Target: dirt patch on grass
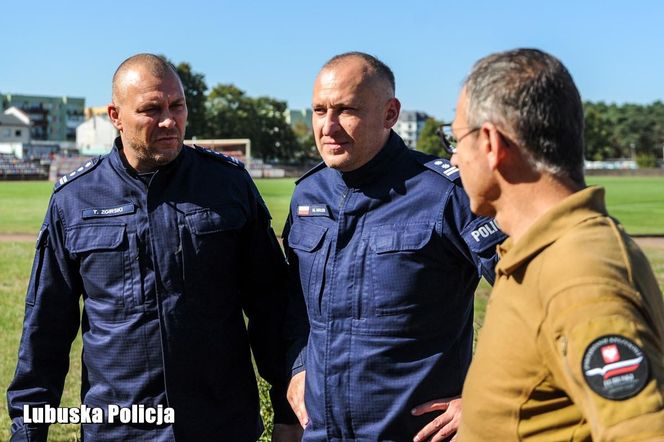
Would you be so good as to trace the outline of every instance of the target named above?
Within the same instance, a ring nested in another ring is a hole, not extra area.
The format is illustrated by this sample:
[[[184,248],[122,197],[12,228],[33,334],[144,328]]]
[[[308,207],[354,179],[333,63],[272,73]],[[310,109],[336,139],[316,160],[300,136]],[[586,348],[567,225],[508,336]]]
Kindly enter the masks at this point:
[[[0,242],[34,242],[37,238],[37,234],[15,233],[0,233]]]
[[[664,249],[664,236],[651,237],[649,236],[645,236],[643,237],[638,237],[634,239],[637,244],[642,247],[647,247],[659,249]]]

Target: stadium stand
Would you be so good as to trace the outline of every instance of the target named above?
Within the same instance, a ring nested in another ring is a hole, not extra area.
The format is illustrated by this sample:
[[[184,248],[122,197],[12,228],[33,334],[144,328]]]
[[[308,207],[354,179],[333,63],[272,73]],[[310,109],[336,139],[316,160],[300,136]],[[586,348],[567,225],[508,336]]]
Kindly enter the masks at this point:
[[[0,180],[36,180],[47,179],[49,173],[37,162],[22,160],[11,154],[2,153],[0,156]]]
[[[56,155],[51,162],[48,177],[49,181],[55,181],[64,175],[74,170],[92,158],[95,158],[92,156],[86,156],[78,155],[68,156]]]

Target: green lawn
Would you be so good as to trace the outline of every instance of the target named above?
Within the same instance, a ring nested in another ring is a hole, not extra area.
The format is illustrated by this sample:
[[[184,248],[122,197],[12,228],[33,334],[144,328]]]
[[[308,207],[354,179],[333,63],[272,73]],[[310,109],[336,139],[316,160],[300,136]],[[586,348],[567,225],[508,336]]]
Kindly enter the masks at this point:
[[[609,213],[624,225],[628,233],[635,234],[643,234],[664,233],[664,177],[594,177],[587,177],[588,184],[600,185],[606,187],[606,197]]]
[[[285,178],[283,179],[261,179],[255,180],[257,186],[261,194],[269,208],[272,218],[272,224],[275,232],[279,237],[283,230],[284,225],[288,215],[289,205],[290,199],[295,187],[294,179]]]
[[[664,177],[587,177],[587,183],[603,185],[607,191],[607,205],[610,213],[622,222],[630,234],[643,234],[664,233]],[[0,232],[27,233],[32,234],[39,230],[53,185],[51,182],[0,182]],[[294,179],[257,179],[256,183],[271,212],[275,232],[280,236],[288,211],[288,205],[294,186]]]
[[[7,233],[34,233],[38,232],[43,220],[53,186],[53,183],[46,181],[34,181],[26,182],[0,181],[0,232]]]
[[[34,242],[0,242],[0,331],[0,393],[0,440],[9,440],[9,423],[4,394],[14,372],[24,307],[24,298],[34,250]],[[629,233],[664,233],[664,178],[620,178],[592,177],[587,180],[593,184],[600,183],[606,187],[609,211],[624,223]],[[41,182],[0,182],[0,233],[19,233],[36,234],[41,224],[53,183]],[[294,187],[294,179],[255,180],[271,212],[275,231],[280,234],[288,212],[288,203]],[[79,405],[80,373],[80,335],[71,351],[71,366],[65,389],[62,405],[73,406]],[[483,281],[477,290],[475,308],[475,328],[481,327],[490,287]],[[49,441],[76,441],[78,436],[77,426],[54,425],[51,429]],[[664,288],[664,250],[645,248],[657,274],[660,284]],[[267,421],[271,418],[271,411],[268,405],[263,410]],[[262,383],[261,390],[264,405],[266,403],[266,385]]]

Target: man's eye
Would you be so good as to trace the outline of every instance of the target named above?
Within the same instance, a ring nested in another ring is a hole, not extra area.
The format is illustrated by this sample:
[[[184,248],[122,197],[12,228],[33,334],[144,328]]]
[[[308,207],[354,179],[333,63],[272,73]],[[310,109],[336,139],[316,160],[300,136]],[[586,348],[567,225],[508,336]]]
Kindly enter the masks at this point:
[[[314,108],[313,111],[315,113],[318,115],[322,115],[326,113],[326,109],[324,108]]]

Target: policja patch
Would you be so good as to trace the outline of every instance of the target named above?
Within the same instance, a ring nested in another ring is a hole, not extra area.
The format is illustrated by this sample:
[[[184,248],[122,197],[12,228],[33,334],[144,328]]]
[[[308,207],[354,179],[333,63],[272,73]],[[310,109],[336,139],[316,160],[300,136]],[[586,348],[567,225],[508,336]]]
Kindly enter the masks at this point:
[[[648,362],[642,350],[630,340],[620,335],[607,335],[593,341],[585,351],[582,362],[582,370],[586,381],[592,390],[602,397],[612,400],[623,400],[634,396],[642,390],[648,381],[649,373]]]

